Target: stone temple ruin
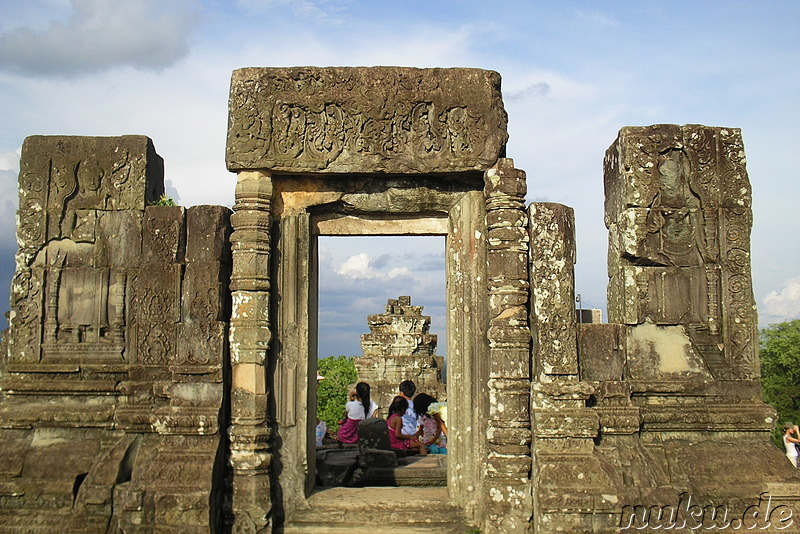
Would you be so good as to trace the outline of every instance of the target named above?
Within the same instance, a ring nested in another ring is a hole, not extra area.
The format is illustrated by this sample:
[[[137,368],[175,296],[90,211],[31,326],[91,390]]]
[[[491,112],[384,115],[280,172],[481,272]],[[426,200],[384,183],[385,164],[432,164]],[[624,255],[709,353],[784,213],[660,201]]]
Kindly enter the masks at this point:
[[[438,336],[430,333],[431,317],[422,315],[423,306],[411,306],[411,296],[402,296],[397,299],[389,299],[384,314],[369,315],[368,321],[370,333],[361,335],[362,355],[354,358],[359,381],[365,381],[371,385],[371,397],[382,409],[386,409],[397,394],[399,384],[404,380],[413,380],[419,392],[424,392],[442,401],[446,400],[446,390],[442,374],[445,358],[436,355]]]
[[[800,478],[769,440],[775,412],[760,401],[756,316],[750,274],[751,195],[739,129],[698,126],[625,127],[605,157],[605,221],[609,231],[608,324],[576,325],[574,305],[574,220],[571,208],[554,203],[525,204],[526,176],[505,156],[506,124],[498,73],[474,69],[348,68],[237,69],[231,84],[226,166],[237,175],[234,209],[209,206],[187,208],[148,206],[163,192],[163,166],[149,138],[29,137],[21,156],[17,268],[13,281],[10,326],[3,340],[0,415],[0,527],[3,532],[303,532],[413,529],[431,532],[617,532],[621,526],[663,527],[651,510],[672,511],[692,525],[699,507],[726,507],[731,515],[779,528],[799,519]],[[330,235],[440,235],[446,237],[449,464],[447,487],[417,498],[411,489],[389,497],[369,488],[348,493],[314,492],[314,426],[316,347],[317,237]]]

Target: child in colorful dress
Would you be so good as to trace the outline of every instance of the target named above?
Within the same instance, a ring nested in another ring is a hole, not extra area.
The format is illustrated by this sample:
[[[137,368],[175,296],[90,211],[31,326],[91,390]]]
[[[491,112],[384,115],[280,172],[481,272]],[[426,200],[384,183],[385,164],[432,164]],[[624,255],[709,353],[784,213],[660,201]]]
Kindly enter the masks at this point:
[[[428,452],[432,454],[447,454],[446,441],[446,432],[444,424],[438,413],[431,413],[430,408],[436,401],[433,397],[425,393],[421,393],[414,398],[414,407],[420,422],[419,439],[425,446]]]
[[[416,450],[418,454],[427,455],[427,451],[424,445],[414,435],[407,435],[402,433],[403,427],[402,417],[405,413],[408,407],[408,402],[403,396],[396,396],[389,407],[389,417],[387,421],[389,436],[390,446],[397,451]]]
[[[375,417],[378,407],[376,403],[370,400],[370,385],[364,382],[361,382],[356,385],[355,399],[346,403],[345,408],[345,418],[341,424],[338,431],[338,440],[343,443],[353,444],[358,442],[358,437],[357,428],[360,421],[370,417]]]

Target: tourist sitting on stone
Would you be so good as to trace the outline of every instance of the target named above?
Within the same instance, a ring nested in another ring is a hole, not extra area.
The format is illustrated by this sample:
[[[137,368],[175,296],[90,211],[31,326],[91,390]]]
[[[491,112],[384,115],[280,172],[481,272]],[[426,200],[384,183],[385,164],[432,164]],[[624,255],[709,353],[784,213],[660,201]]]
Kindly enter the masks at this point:
[[[442,431],[446,439],[448,437],[447,418],[447,401],[440,402],[434,401],[428,408],[428,413],[431,415],[437,415],[440,421]]]
[[[407,400],[408,406],[406,412],[402,415],[403,433],[407,435],[416,435],[418,423],[416,413],[414,409],[414,403],[412,399],[416,391],[416,387],[413,381],[409,380],[406,380],[400,383],[399,388],[400,396]]]
[[[344,418],[340,425],[338,432],[338,440],[343,443],[353,444],[358,442],[358,435],[357,430],[359,421],[376,416],[379,407],[375,402],[370,400],[370,385],[364,382],[359,382],[356,386],[356,399],[346,402]]]
[[[414,434],[407,434],[403,433],[403,422],[402,418],[408,407],[408,400],[401,396],[397,396],[393,400],[389,408],[389,417],[387,422],[390,444],[393,450],[400,451],[417,450],[419,454],[427,455],[427,451],[424,444],[417,439]]]
[[[419,439],[425,446],[428,452],[434,454],[447,454],[446,441],[446,437],[444,431],[444,425],[439,415],[430,413],[428,408],[437,401],[431,396],[425,393],[420,393],[414,399],[414,408],[417,415],[420,426],[418,433]]]
[[[786,455],[794,467],[798,468],[798,453],[797,446],[800,442],[800,430],[797,425],[790,422],[787,422],[784,426],[784,433],[783,440],[786,451]]]

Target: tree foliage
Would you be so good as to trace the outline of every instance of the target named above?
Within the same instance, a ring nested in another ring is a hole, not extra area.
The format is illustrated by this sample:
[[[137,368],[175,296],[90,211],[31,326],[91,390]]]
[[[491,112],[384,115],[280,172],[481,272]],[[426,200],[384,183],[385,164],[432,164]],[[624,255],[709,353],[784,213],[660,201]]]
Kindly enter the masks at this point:
[[[332,356],[318,360],[318,371],[325,379],[320,380],[317,392],[317,418],[326,422],[327,428],[334,431],[338,429],[338,422],[343,416],[348,393],[348,387],[357,381],[356,369],[352,357],[343,356]]]
[[[760,331],[760,345],[761,379],[764,401],[776,408],[778,415],[777,427],[772,438],[783,448],[781,439],[783,423],[789,421],[800,424],[800,319],[771,325],[767,328]]]
[[[176,206],[175,202],[170,196],[162,195],[159,199],[149,204],[153,206]]]

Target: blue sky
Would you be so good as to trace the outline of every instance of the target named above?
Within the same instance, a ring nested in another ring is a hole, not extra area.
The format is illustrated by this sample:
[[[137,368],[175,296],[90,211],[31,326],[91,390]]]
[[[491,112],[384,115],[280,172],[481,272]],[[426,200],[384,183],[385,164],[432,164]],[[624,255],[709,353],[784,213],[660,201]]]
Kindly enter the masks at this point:
[[[508,155],[528,174],[528,200],[560,202],[575,207],[578,243],[577,288],[586,306],[605,308],[607,235],[603,225],[602,158],[621,126],[661,123],[695,123],[742,128],[754,198],[753,275],[761,325],[800,317],[800,248],[796,245],[800,214],[795,204],[800,196],[800,134],[800,5],[795,1],[612,2],[478,1],[405,2],[330,0],[124,0],[0,0],[0,308],[8,309],[8,289],[15,251],[14,226],[19,149],[25,136],[36,134],[111,135],[135,133],[149,135],[165,160],[168,189],[184,204],[232,204],[235,179],[223,166],[230,71],[244,66],[345,65],[469,66],[497,70],[503,77],[503,93],[509,121]],[[358,353],[358,335],[366,332],[366,315],[381,312],[386,299],[408,293],[434,317],[434,330],[443,333],[444,290],[434,291],[433,254],[443,263],[442,246],[415,242],[410,246],[351,243],[320,253],[331,262],[322,281],[320,300],[332,304],[319,314],[332,320],[320,333],[321,354]],[[348,296],[325,290],[326,279],[336,288],[349,287]],[[403,293],[376,296],[379,288]]]

